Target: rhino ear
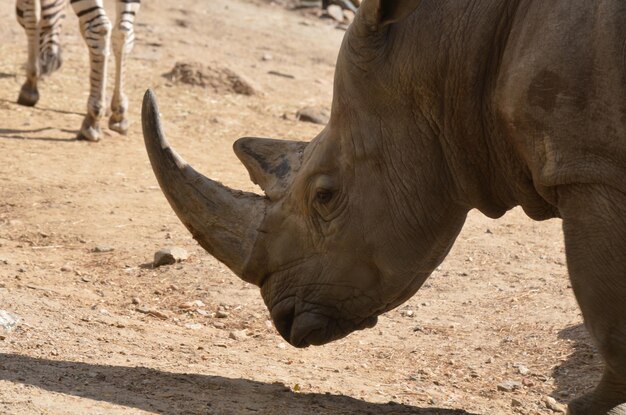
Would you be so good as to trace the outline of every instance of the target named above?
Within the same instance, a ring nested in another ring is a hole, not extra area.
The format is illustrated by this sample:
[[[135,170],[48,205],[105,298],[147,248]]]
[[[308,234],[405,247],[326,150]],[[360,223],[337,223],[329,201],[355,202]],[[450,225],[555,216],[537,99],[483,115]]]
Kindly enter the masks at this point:
[[[244,137],[236,141],[233,146],[234,152],[248,170],[251,180],[262,188],[270,199],[276,197],[283,192],[289,184],[294,173],[298,171],[301,165],[303,153],[308,143],[296,141],[269,139],[265,138]]]
[[[359,9],[359,17],[362,21],[371,31],[375,31],[389,24],[402,20],[413,12],[422,0],[364,0]]]

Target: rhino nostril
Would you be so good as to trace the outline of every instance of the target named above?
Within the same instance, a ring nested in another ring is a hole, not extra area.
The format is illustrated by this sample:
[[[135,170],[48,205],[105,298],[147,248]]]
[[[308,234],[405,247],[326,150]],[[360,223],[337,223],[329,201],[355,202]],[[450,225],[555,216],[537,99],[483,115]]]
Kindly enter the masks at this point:
[[[292,305],[293,301],[288,301],[287,304],[284,302],[279,304],[271,311],[271,315],[274,322],[276,328],[280,334],[285,340],[289,341],[291,336],[292,328],[295,318],[295,307]]]

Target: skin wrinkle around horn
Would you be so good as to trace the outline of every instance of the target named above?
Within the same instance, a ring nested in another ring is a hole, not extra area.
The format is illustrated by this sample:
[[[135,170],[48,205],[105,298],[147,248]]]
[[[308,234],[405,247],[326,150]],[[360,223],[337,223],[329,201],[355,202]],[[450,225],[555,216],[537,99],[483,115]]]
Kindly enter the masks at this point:
[[[265,214],[266,200],[259,195],[233,190],[200,174],[181,158],[170,146],[163,133],[155,97],[152,91],[148,90],[145,95],[142,110],[142,123],[145,143],[153,169],[162,190],[175,213],[203,248],[229,267],[235,274],[241,277],[246,264],[249,259],[258,234],[257,230]],[[246,279],[255,285],[256,281]]]

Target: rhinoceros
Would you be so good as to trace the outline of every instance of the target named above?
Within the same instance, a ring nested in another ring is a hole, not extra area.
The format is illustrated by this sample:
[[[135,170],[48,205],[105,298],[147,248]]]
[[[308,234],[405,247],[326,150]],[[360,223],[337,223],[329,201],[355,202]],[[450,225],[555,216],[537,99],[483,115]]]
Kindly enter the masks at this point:
[[[377,317],[411,297],[446,256],[472,208],[494,218],[519,205],[532,219],[562,218],[569,274],[588,329],[606,363],[603,377],[595,390],[569,403],[571,415],[626,415],[626,0],[364,0],[342,43],[337,62],[330,122],[310,143],[247,137],[234,142],[234,150],[265,195],[236,191],[203,176],[181,159],[164,138],[154,95],[148,90],[142,109],[144,136],[152,167],[172,208],[197,241],[243,280],[258,286],[278,331],[293,346],[321,345],[376,324]]]

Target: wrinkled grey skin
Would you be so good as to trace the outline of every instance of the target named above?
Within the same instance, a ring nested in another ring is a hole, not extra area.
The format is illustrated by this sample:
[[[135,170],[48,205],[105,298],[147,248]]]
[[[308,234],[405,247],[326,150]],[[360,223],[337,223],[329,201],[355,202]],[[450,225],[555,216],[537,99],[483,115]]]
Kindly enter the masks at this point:
[[[605,375],[595,391],[570,403],[571,414],[626,415],[626,3],[622,0],[591,1],[583,0],[524,1],[512,0],[365,0],[345,37],[337,63],[331,119],[326,128],[309,143],[247,138],[235,142],[235,151],[266,196],[233,191],[197,173],[176,155],[164,139],[153,94],[148,92],[144,101],[143,122],[147,148],[158,180],[172,206],[199,243],[242,278],[259,286],[279,333],[295,347],[324,344],[376,323],[377,316],[410,298],[449,251],[470,209],[475,208],[492,218],[518,205],[534,220],[562,217],[570,277],[588,328],[606,362]]]

